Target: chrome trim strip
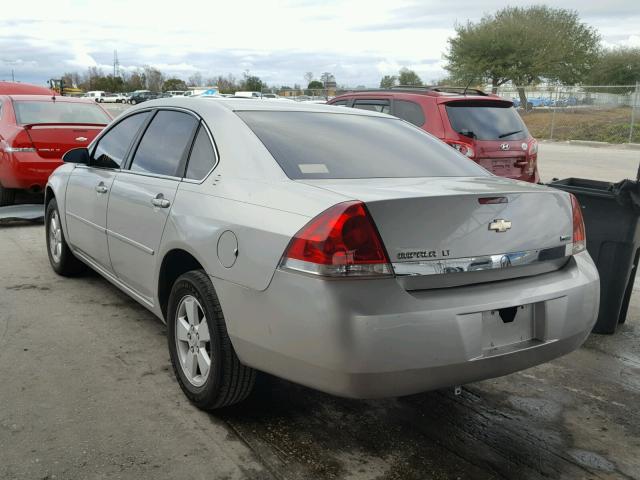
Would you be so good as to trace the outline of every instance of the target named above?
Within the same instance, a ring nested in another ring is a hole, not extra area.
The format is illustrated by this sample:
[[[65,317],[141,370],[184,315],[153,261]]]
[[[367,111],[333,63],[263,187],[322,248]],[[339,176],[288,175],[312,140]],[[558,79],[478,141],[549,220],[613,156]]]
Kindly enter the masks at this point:
[[[126,243],[150,255],[154,255],[154,250],[125,236],[118,233],[114,231],[106,229],[107,234]]]
[[[573,244],[568,244],[550,248],[473,257],[467,257],[451,259],[442,259],[391,263],[396,276],[423,276],[447,274],[476,271],[499,270],[541,263],[571,256]]]
[[[83,218],[78,215],[68,211],[67,210],[66,215],[77,220],[98,230],[103,233],[105,233],[107,229],[88,220]]]

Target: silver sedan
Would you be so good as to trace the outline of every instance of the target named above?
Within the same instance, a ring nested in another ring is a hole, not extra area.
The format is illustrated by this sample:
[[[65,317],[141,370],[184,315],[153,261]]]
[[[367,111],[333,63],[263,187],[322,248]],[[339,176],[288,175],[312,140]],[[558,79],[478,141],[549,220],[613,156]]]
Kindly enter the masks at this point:
[[[200,408],[211,409],[239,402],[250,393],[258,370],[337,395],[361,398],[398,396],[500,376],[545,362],[578,348],[589,334],[598,312],[599,282],[597,271],[585,248],[585,233],[579,204],[566,192],[496,177],[430,135],[401,120],[374,112],[297,103],[173,98],[143,103],[118,117],[87,148],[69,151],[46,187],[46,238],[51,265],[59,275],[77,275],[88,265],[167,323],[168,345],[176,376],[187,397]]]

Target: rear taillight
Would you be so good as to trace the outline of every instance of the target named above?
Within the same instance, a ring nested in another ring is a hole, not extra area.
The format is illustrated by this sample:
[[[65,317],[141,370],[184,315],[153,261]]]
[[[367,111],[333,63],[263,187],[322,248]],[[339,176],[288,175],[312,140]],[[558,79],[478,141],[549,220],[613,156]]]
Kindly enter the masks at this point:
[[[534,139],[529,143],[528,152],[529,155],[533,155],[537,154],[538,150],[538,142]]]
[[[21,130],[16,136],[13,141],[11,146],[6,148],[5,151],[9,153],[24,152],[35,152],[36,150],[29,135],[26,130]]]
[[[586,249],[586,235],[584,222],[581,207],[576,197],[572,193],[571,195],[573,230],[573,235],[572,242],[573,240],[572,253],[575,254],[580,253]]]
[[[313,219],[294,236],[286,249],[280,264],[281,268],[330,277],[375,276],[393,275],[389,259],[374,223],[363,202],[352,201],[338,204],[325,211]]]
[[[475,153],[472,145],[468,143],[454,140],[445,140],[446,143],[461,153],[469,158],[474,158]]]

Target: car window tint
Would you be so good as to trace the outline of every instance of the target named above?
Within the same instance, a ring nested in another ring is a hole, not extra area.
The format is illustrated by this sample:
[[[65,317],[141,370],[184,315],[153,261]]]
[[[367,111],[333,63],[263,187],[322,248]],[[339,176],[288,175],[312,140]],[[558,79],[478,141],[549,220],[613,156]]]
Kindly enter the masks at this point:
[[[95,149],[92,162],[92,166],[104,168],[120,168],[126,154],[131,144],[139,129],[148,116],[149,112],[142,112],[128,117],[121,121],[107,132],[99,141]]]
[[[425,119],[422,107],[415,102],[403,100],[395,100],[394,105],[395,116],[396,116],[413,124],[420,127],[425,124]]]
[[[236,112],[259,138],[290,179],[337,178],[393,178],[455,176],[488,176],[488,172],[444,143],[420,129],[394,118],[385,118],[341,112],[337,108],[335,113],[258,111],[244,111]]]
[[[389,100],[355,100],[353,107],[359,109],[374,111],[382,113],[390,113],[390,104]]]
[[[47,100],[25,101],[22,100],[14,102],[14,107],[18,124],[65,123],[91,124],[106,125],[112,120],[105,111],[94,102],[83,102],[51,101],[48,97]]]
[[[196,180],[201,180],[210,172],[214,165],[215,161],[215,153],[209,137],[205,128],[201,126],[196,137],[189,159],[185,178]]]
[[[524,140],[528,138],[529,134],[524,122],[510,103],[504,102],[480,101],[457,101],[446,104],[446,112],[453,129],[463,135],[480,140]]]
[[[179,167],[187,147],[191,142],[193,133],[197,125],[197,119],[190,114],[174,111],[159,111],[155,116],[144,134],[133,158],[130,170],[135,171],[170,176],[177,176]]]
[[[333,103],[331,103],[331,105],[338,106],[347,106],[347,105],[349,102],[349,100],[340,100]]]

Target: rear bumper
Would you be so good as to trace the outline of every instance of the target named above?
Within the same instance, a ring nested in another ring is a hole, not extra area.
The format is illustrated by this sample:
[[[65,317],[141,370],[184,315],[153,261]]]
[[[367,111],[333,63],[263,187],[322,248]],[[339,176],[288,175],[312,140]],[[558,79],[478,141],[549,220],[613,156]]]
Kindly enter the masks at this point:
[[[596,319],[599,299],[599,277],[588,253],[584,252],[572,258],[563,270],[528,278],[437,290],[409,292],[403,290],[395,279],[375,280],[326,280],[280,271],[276,272],[269,288],[262,293],[212,278],[220,297],[231,339],[241,361],[250,366],[316,389],[346,397],[371,398],[403,395],[500,376],[545,362],[570,352],[579,347],[588,335]],[[535,332],[532,338],[492,348],[487,347],[487,334],[482,312],[513,306],[534,304]]]
[[[58,166],[62,165],[62,160],[58,158],[48,159],[44,159],[36,154],[37,153],[30,153],[10,154],[4,154],[0,162],[0,184],[5,188],[28,189],[33,187],[44,188],[50,175]]]

